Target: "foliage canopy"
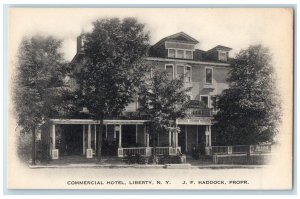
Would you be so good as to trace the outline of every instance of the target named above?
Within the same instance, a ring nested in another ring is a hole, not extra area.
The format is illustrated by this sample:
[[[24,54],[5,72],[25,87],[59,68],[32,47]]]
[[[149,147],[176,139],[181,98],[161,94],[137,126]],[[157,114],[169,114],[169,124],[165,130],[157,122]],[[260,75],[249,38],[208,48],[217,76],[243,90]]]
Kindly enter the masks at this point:
[[[224,90],[218,101],[218,107],[220,110],[216,117],[217,122],[218,120],[217,129],[218,144],[223,144],[227,145],[232,144],[255,144],[263,142],[271,142],[276,134],[277,132],[277,126],[280,121],[281,112],[280,99],[276,88],[275,81],[276,80],[269,50],[259,45],[251,46],[245,50],[241,50],[231,64],[231,68],[228,79],[230,85],[229,89]]]

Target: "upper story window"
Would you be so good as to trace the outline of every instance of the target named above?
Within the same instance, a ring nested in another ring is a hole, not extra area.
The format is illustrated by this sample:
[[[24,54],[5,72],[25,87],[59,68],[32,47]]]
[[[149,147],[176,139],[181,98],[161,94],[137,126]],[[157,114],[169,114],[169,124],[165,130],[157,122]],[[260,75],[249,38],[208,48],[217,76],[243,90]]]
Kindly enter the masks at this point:
[[[169,81],[170,79],[171,81],[174,77],[174,66],[170,64],[168,64],[165,66],[167,73]]]
[[[177,50],[177,54],[176,58],[184,58],[184,50]]]
[[[227,53],[225,52],[219,52],[219,60],[223,61],[227,61]]]
[[[191,67],[190,66],[186,66],[186,82],[191,82]]]
[[[179,78],[183,78],[183,81],[187,82],[191,82],[192,81],[191,78],[192,74],[191,73],[191,68],[190,66],[178,65],[177,64],[176,77]]]
[[[183,78],[184,76],[184,66],[182,65],[177,65],[177,78]]]
[[[200,95],[200,101],[201,101],[205,104],[206,108],[209,108],[210,106],[209,96],[207,95]]]
[[[210,84],[212,84],[213,74],[213,69],[211,68],[205,68],[205,83]]]
[[[174,49],[168,49],[168,57],[175,58],[176,56],[176,50]]]
[[[168,57],[173,58],[188,59],[193,59],[193,52],[192,50],[176,49],[168,49]]]
[[[185,58],[188,59],[193,59],[193,52],[191,51],[186,50],[185,53]]]

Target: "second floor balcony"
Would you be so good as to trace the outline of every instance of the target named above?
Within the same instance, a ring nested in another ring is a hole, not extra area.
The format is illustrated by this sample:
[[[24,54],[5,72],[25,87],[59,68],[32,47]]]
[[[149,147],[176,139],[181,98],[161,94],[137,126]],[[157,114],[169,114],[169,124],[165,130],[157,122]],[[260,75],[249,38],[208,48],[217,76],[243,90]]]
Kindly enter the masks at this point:
[[[215,112],[212,108],[207,107],[207,106],[204,102],[196,100],[191,100],[188,104],[187,112],[190,116],[191,117],[212,117]]]

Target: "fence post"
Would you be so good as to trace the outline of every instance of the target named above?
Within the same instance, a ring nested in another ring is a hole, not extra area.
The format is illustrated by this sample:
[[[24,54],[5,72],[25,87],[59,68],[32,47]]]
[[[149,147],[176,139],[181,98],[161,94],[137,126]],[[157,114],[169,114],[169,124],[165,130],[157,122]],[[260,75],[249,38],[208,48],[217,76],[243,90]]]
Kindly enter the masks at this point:
[[[152,148],[148,147],[146,149],[146,156],[151,156],[151,149]]]
[[[118,157],[124,157],[123,150],[123,148],[118,148]]]
[[[228,154],[232,154],[232,146],[228,146],[228,152],[227,150]]]

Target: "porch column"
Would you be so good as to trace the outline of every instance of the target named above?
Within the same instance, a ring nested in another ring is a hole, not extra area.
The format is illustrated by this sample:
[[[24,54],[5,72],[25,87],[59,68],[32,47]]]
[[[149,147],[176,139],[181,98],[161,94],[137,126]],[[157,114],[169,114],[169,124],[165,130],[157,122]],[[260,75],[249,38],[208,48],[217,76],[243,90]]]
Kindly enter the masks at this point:
[[[188,144],[187,139],[187,128],[188,130],[187,125],[185,125],[185,150],[187,153],[187,142]]]
[[[112,135],[114,135],[114,139],[116,139],[116,135],[115,124],[114,125],[114,132],[113,130],[114,134]]]
[[[83,155],[85,155],[85,147],[86,149],[85,142],[85,125],[83,125],[83,137],[82,135],[83,139]]]
[[[88,149],[91,149],[91,124],[88,124]]]
[[[178,147],[178,132],[175,132],[175,147]]]
[[[172,145],[171,135],[171,131],[169,131],[169,147],[173,146]]]
[[[208,147],[209,145],[209,133],[208,126],[206,126],[205,135],[206,138],[205,142],[206,140],[205,146]]]
[[[58,159],[59,155],[59,151],[60,150],[56,149],[56,135],[55,124],[52,124],[52,146],[51,155],[52,159]]]
[[[108,137],[107,128],[107,124],[105,124],[105,130],[106,140]]]
[[[211,125],[208,126],[209,136],[209,146],[211,146]]]
[[[145,146],[149,147],[149,133],[147,133],[146,136],[146,143],[147,145]]]
[[[136,139],[135,140],[137,144],[138,142],[138,125],[136,123],[136,131],[135,136],[136,134]]]
[[[119,148],[122,148],[122,126],[120,123],[119,128]]]
[[[53,150],[56,149],[56,135],[55,124],[53,124],[52,127],[52,148]]]

